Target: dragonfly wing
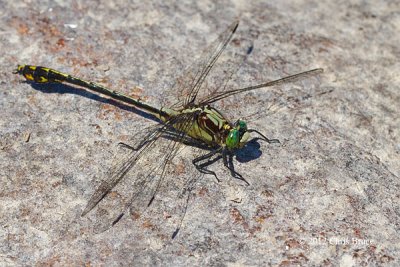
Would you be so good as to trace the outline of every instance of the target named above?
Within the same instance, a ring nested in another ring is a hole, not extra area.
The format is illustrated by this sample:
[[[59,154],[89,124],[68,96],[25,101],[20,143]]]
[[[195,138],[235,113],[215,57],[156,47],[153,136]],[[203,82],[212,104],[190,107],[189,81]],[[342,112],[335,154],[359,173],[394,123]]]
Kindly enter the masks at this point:
[[[190,68],[188,68],[180,78],[178,78],[173,88],[172,87],[173,92],[180,92],[181,94],[180,100],[170,107],[176,108],[184,107],[191,103],[195,101],[199,90],[205,79],[219,57],[231,39],[238,26],[238,21],[235,21],[213,42],[206,48],[198,59]]]
[[[215,64],[212,72],[208,76],[202,87],[197,93],[195,102],[200,105],[206,101],[203,100],[210,98],[210,96],[223,92],[228,88],[234,87],[239,77],[238,72],[245,63],[249,55],[252,51],[253,47],[253,42],[249,39],[245,37],[236,37],[232,42],[232,43],[222,56],[218,60]]]
[[[185,137],[189,127],[191,127],[194,120],[193,114],[182,114],[172,119],[163,127],[156,130],[150,140],[143,141],[144,145],[140,150],[134,151],[127,158],[123,160],[119,167],[115,169],[113,177],[120,177],[111,179],[107,182],[102,183],[92,198],[88,205],[88,209],[92,208],[98,204],[101,208],[96,209],[94,216],[96,217],[95,232],[101,232],[105,231],[114,225],[125,215],[130,214],[134,220],[139,220],[141,226],[152,229],[152,225],[157,225],[157,229],[165,228],[169,230],[168,236],[171,236],[174,228],[173,225],[176,220],[175,212],[182,213],[183,208],[181,208],[185,202],[182,197],[172,197],[179,194],[175,192],[188,191],[184,187],[188,186],[188,178],[193,179],[194,175],[187,175],[185,169],[191,169],[191,164],[184,164],[180,165],[173,161],[184,147],[184,143],[181,142]],[[157,221],[152,221],[151,216],[144,216],[148,211],[148,206],[152,207],[156,206],[155,210]],[[175,138],[164,138],[164,134],[168,132],[174,124],[175,132]],[[111,197],[103,197],[112,190],[115,191]],[[165,222],[161,220],[160,216],[168,217]],[[185,159],[183,155],[180,159]],[[126,176],[126,180],[121,178]],[[162,197],[157,197],[161,193]]]
[[[157,177],[152,186],[147,187],[147,193],[133,196],[128,205],[130,214],[141,214],[141,209],[139,204],[144,202],[143,196],[147,195],[146,199],[150,199],[151,206],[146,211],[146,215],[141,220],[141,226],[146,225],[147,228],[161,232],[164,241],[170,241],[178,232],[181,225],[189,203],[189,197],[196,183],[202,175],[194,167],[191,162],[191,157],[187,154],[193,152],[193,148],[184,146],[183,140],[188,129],[195,120],[190,114],[182,116],[184,123],[178,126],[177,137],[174,139],[166,139],[162,145],[164,153],[158,158],[158,164],[157,169],[154,173]],[[183,153],[184,148],[190,148]]]
[[[297,81],[301,79],[315,75],[317,75],[323,72],[323,69],[319,68],[299,73],[292,75],[276,80],[253,86],[237,89],[227,91],[223,91],[209,96],[209,97],[205,98],[202,103],[206,104],[210,104],[225,98],[238,94],[262,88],[265,88],[283,84]]]
[[[126,157],[114,164],[114,167],[112,167],[110,172],[107,176],[108,178],[101,182],[100,186],[96,190],[91,197],[81,215],[84,216],[94,208],[124,177],[127,172],[132,168],[133,168],[140,158],[153,146],[155,141],[161,136],[164,126],[156,125],[158,126],[147,129],[146,130],[149,134],[147,138],[143,140],[134,148],[136,150],[131,150],[127,157]]]

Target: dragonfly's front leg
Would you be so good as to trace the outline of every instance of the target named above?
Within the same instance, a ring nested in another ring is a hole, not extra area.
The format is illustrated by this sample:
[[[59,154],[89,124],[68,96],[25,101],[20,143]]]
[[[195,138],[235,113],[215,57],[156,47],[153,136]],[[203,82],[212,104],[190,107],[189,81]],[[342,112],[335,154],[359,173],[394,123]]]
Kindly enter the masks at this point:
[[[261,136],[261,138],[258,138],[265,141],[269,143],[269,144],[274,143],[279,143],[281,142],[277,139],[269,139],[264,135],[260,132],[254,129],[250,129],[246,131],[250,133],[253,132],[254,132]]]

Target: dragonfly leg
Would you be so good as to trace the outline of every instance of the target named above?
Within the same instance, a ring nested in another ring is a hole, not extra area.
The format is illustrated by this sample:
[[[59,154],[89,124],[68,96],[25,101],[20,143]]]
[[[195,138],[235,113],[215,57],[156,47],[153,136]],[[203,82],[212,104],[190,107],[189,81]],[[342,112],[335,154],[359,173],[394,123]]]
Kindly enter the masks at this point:
[[[151,142],[148,140],[144,141],[146,142],[142,142],[135,147],[136,146],[132,146],[123,142],[119,142],[118,145],[124,148],[131,149],[129,150],[137,151],[141,149],[146,143]]]
[[[176,133],[172,132],[167,132],[162,136],[165,138],[175,140],[180,140],[178,141],[186,145],[196,147],[202,149],[206,149],[210,147],[205,144],[205,143],[198,140],[190,137],[188,136],[180,136]]]
[[[210,160],[213,156],[219,153],[220,153],[222,148],[220,148],[222,147],[215,149],[204,155],[198,157],[192,160],[192,162],[198,171],[205,174],[210,174],[214,176],[217,180],[219,183],[220,181],[215,172],[208,169],[206,167],[219,160],[221,158],[219,157],[218,157],[212,160]],[[207,162],[203,163],[200,162],[205,160],[207,160]]]
[[[271,144],[272,143],[279,143],[281,142],[277,139],[269,139],[264,135],[260,132],[254,129],[249,129],[248,132],[251,133],[249,132],[254,132],[261,136],[261,138],[260,139],[265,141]]]
[[[239,173],[234,170],[233,158],[233,154],[226,150],[224,150],[223,153],[223,162],[225,167],[229,169],[232,176],[237,179],[241,180],[247,184],[248,185],[250,185],[250,183]]]
[[[139,147],[136,148],[134,147],[122,142],[119,142],[118,145],[125,148],[135,151],[139,150],[141,148]]]

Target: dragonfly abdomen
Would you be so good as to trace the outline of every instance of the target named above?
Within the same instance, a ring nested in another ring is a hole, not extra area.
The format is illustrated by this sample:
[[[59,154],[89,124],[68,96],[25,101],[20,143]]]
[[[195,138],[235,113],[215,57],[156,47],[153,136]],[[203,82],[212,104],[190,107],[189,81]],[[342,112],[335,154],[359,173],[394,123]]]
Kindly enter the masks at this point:
[[[44,67],[28,65],[19,65],[16,71],[24,76],[27,80],[32,81],[39,83],[43,83],[54,82],[64,80],[69,76],[55,70]]]
[[[113,90],[111,90],[99,84],[81,79],[77,77],[49,68],[45,67],[29,65],[19,65],[14,73],[20,74],[24,76],[28,81],[33,81],[39,83],[54,83],[52,82],[60,83],[64,82],[83,87],[88,90],[94,91],[101,94],[108,96],[112,98],[134,106],[152,114],[158,117],[168,117],[168,114],[157,108],[138,99],[133,98]]]

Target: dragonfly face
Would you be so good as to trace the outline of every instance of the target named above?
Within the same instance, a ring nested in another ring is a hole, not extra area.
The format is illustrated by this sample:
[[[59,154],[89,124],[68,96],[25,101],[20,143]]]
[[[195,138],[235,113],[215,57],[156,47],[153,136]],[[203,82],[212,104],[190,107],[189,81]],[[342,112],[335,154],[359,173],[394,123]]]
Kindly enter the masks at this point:
[[[242,148],[247,142],[250,136],[247,130],[247,123],[242,120],[238,120],[235,124],[233,128],[230,130],[225,142],[228,149],[231,150],[238,148]]]

